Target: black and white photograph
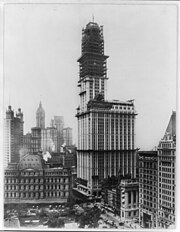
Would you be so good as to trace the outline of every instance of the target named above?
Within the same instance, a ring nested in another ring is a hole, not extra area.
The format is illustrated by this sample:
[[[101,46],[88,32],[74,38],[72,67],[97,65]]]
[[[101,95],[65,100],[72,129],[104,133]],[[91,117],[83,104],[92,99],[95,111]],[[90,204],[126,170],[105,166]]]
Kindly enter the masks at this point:
[[[177,126],[176,122],[178,87],[179,4],[175,1],[97,1],[93,0],[85,1],[12,1],[0,2],[0,35],[2,39],[1,68],[1,106],[2,152],[1,156],[2,182],[1,195],[2,201],[2,229],[21,230],[85,230],[118,231],[151,229],[174,230],[178,227],[177,208],[177,178],[178,160],[176,156],[176,136]]]

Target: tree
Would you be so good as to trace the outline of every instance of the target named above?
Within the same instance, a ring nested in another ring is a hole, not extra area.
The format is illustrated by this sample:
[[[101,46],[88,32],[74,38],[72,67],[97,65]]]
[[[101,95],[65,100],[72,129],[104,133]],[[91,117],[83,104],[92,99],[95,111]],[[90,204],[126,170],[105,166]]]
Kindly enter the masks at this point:
[[[63,218],[59,216],[59,214],[55,212],[56,213],[52,213],[48,215],[48,223],[47,223],[49,228],[60,228],[64,227],[64,220]]]
[[[101,212],[101,211],[97,206],[93,206],[95,207],[89,209],[89,208],[86,209],[84,213],[80,216],[79,217],[79,228],[83,228],[87,225],[90,228],[97,228],[98,226],[98,222],[100,218]]]

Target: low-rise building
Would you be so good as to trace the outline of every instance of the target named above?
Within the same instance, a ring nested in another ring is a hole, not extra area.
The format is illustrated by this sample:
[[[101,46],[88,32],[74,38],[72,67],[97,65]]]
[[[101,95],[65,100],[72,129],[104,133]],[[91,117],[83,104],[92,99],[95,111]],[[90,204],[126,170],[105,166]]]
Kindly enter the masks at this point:
[[[120,201],[120,207],[121,220],[124,221],[130,221],[138,219],[139,215],[139,186],[137,179],[122,179],[120,183],[121,198]]]
[[[139,215],[139,195],[138,197],[139,192],[139,188],[137,179],[133,179],[123,178],[119,176],[118,181],[115,185],[111,185],[112,179],[110,178],[107,179],[103,187],[102,195],[103,201],[106,204],[111,208],[113,212],[120,216],[122,221],[130,221],[137,220]]]
[[[71,190],[73,186],[74,175],[77,173],[73,172],[75,171],[68,168],[58,167],[51,167],[43,161],[43,156],[40,154],[35,155],[31,154],[28,154],[23,157],[18,164],[12,164],[8,166],[5,170],[4,181],[5,181],[4,186],[4,193],[5,203],[41,203],[45,202],[45,203],[54,201],[60,203],[66,203],[70,195]]]

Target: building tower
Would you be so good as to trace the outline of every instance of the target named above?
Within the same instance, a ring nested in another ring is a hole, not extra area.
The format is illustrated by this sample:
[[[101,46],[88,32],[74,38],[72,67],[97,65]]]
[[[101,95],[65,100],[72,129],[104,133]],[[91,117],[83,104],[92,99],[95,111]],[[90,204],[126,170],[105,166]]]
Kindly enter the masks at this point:
[[[41,127],[39,128],[44,129],[45,127],[45,112],[43,108],[42,107],[41,101],[39,105],[39,106],[36,112],[36,127]]]
[[[33,154],[37,154],[41,149],[41,130],[43,130],[39,127],[34,127],[32,128],[31,129],[31,151]]]
[[[32,151],[32,143],[31,145],[32,141],[32,134],[28,132],[27,134],[23,136],[23,149],[25,154],[33,152]]]
[[[133,100],[124,102],[116,100],[112,101],[106,101],[106,92],[107,72],[106,61],[108,56],[104,55],[104,48],[103,27],[94,22],[91,22],[86,25],[86,28],[82,30],[82,56],[78,59],[80,71],[80,77],[78,83],[80,100],[80,104],[77,109],[78,129],[77,167],[77,174],[78,180],[77,191],[82,192],[88,196],[94,195],[98,197],[101,193],[101,184],[104,178],[120,175],[125,177],[134,178],[136,177],[136,154],[134,144],[134,130],[135,112]]]
[[[54,116],[54,119],[51,120],[51,125],[52,127],[56,127],[57,129],[57,152],[60,152],[61,148],[61,147],[63,144],[64,143],[63,138],[64,121],[64,117],[62,116]]]
[[[46,128],[41,130],[41,147],[42,151],[46,152],[47,151],[51,153],[52,152],[57,152],[57,128],[55,127],[48,127]]]
[[[161,228],[173,228],[174,225],[175,227],[175,204],[176,206],[175,197],[175,188],[176,184],[175,181],[176,169],[175,171],[176,165],[176,112],[173,112],[172,114],[163,139],[160,142],[158,148],[158,164],[159,182],[158,203],[159,201],[158,214],[158,227]]]
[[[64,144],[69,147],[70,146],[74,145],[73,144],[72,133],[72,128],[68,127],[66,128],[64,128],[63,131],[63,136]]]
[[[82,30],[82,56],[78,59],[80,71],[80,78],[78,84],[80,88],[80,112],[87,112],[87,103],[100,93],[103,99],[107,98],[106,97],[106,90],[107,74],[106,61],[108,56],[104,55],[104,46],[103,29],[102,25],[101,27],[96,23],[88,23],[86,28]]]
[[[4,120],[4,137],[3,135],[4,141],[4,167],[7,167],[8,163],[18,163],[20,158],[20,151],[23,146],[23,124],[24,126],[23,117],[23,113],[22,113],[20,108],[19,107],[17,114],[16,112],[16,117],[14,116],[14,112],[11,107],[12,106],[9,106],[7,111],[6,112],[6,117]]]

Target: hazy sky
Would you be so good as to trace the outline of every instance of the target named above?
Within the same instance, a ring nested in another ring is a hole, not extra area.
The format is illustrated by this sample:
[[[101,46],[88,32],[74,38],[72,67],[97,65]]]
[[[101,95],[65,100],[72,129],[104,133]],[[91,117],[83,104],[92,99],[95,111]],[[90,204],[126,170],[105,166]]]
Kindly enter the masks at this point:
[[[135,104],[138,115],[136,121],[136,146],[142,149],[152,149],[163,136],[171,114],[176,107],[177,29],[177,6],[169,5],[79,5],[47,4],[11,4],[5,6],[4,63],[4,111],[10,103],[15,111],[21,106],[24,116],[24,127],[26,132],[36,125],[35,116],[40,100],[46,113],[46,125],[49,126],[51,118],[55,115],[64,115],[65,125],[72,127],[74,131],[74,142],[77,142],[77,121],[75,117],[77,107],[79,102],[77,84],[79,77],[79,69],[77,61],[81,54],[81,43],[82,29],[91,20],[93,15],[96,23],[104,26],[105,54],[110,56],[107,62],[108,74],[108,99],[128,100],[135,99]]]

